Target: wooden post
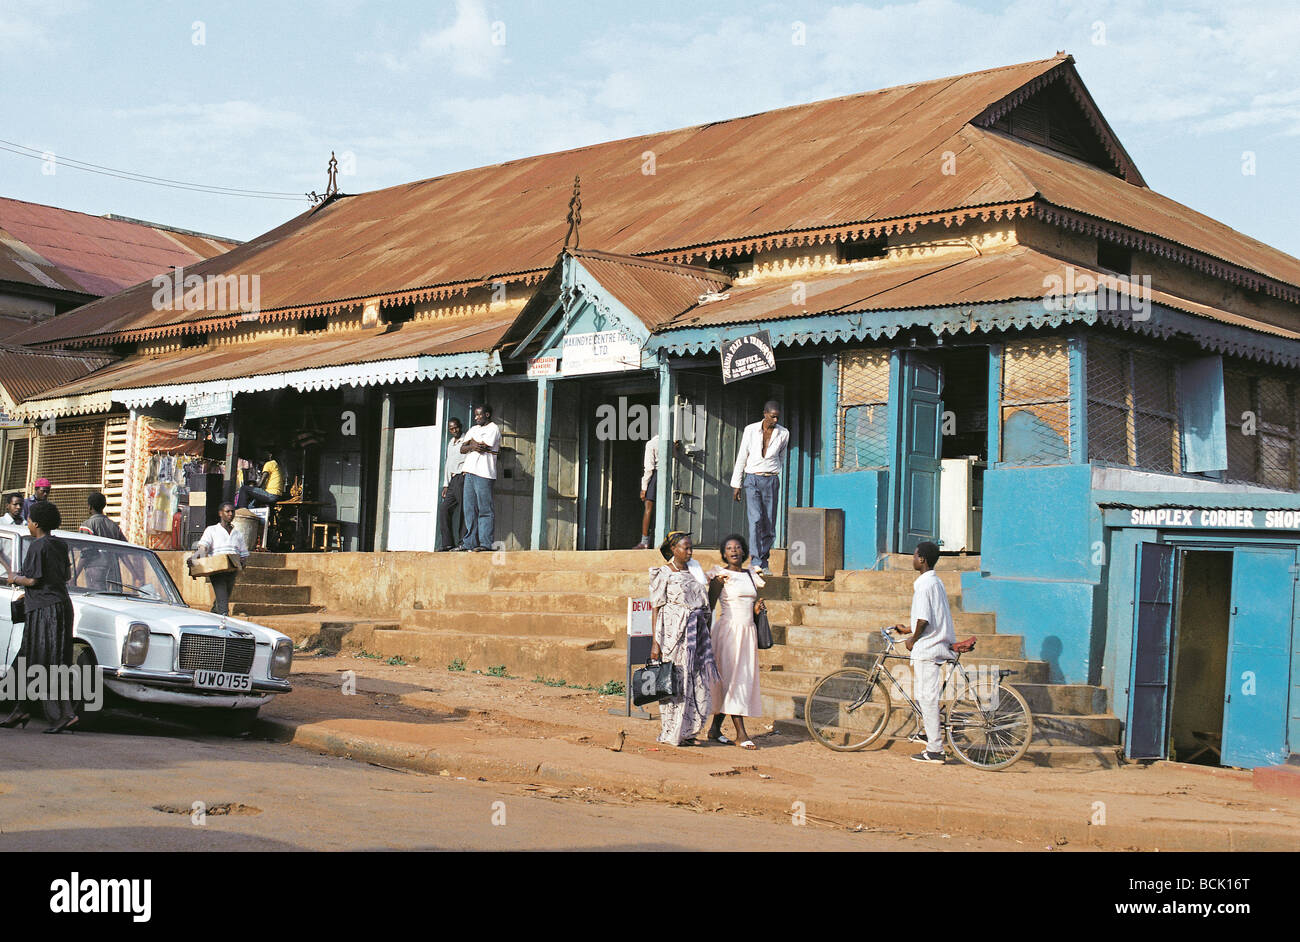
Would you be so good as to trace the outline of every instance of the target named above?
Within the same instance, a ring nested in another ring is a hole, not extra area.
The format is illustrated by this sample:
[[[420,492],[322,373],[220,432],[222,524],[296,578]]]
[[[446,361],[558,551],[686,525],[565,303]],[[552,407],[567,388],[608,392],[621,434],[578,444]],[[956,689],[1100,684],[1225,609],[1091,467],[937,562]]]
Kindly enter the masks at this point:
[[[537,378],[536,430],[535,441],[532,517],[530,547],[534,550],[543,550],[546,530],[547,497],[549,470],[549,437],[552,414],[552,395],[550,381],[545,376]]]
[[[392,456],[394,444],[394,412],[391,393],[385,389],[381,402],[381,415],[379,445],[378,484],[375,511],[375,551],[386,551],[388,547],[389,527],[388,520],[392,473]]]
[[[676,433],[673,411],[673,387],[671,371],[666,355],[661,354],[659,365],[659,436],[657,461],[658,471],[655,499],[655,540],[661,542],[668,531],[671,514],[669,505],[673,492],[672,444]]]
[[[237,465],[239,456],[238,443],[238,415],[235,405],[238,395],[232,395],[230,416],[228,425],[226,459],[224,469],[223,494],[223,501],[234,501],[237,492],[239,482]]]

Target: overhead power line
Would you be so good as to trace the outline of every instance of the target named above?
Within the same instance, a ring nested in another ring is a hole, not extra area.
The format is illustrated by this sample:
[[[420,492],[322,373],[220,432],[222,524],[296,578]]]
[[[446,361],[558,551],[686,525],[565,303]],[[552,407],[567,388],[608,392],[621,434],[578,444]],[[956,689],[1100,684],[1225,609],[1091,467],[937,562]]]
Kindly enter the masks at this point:
[[[279,191],[266,191],[193,183],[148,175],[99,165],[55,154],[57,165],[139,183],[218,195],[289,201],[303,201],[306,195]],[[37,160],[49,160],[49,152],[0,139],[0,150]]]

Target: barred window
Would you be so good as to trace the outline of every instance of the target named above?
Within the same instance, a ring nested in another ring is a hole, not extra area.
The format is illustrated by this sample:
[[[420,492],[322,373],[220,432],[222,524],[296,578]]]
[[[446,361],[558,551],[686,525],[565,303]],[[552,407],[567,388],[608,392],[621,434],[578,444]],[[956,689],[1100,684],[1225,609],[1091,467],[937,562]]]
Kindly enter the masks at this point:
[[[1179,473],[1182,466],[1176,361],[1146,348],[1123,347],[1091,339],[1088,343],[1086,362],[1088,410],[1088,459],[1146,470]]]
[[[837,422],[835,470],[855,470],[887,467],[889,462],[888,445],[889,350],[885,349],[866,349],[839,353]]]
[[[1070,461],[1070,384],[1068,351],[1064,340],[1057,338],[1035,338],[1005,343],[1002,358],[1000,399],[1001,413],[1001,458],[1003,462],[1023,464],[1062,464]]]
[[[1228,479],[1235,482],[1255,484],[1287,490],[1298,490],[1296,455],[1297,420],[1296,416],[1297,386],[1279,377],[1224,370],[1228,455]]]

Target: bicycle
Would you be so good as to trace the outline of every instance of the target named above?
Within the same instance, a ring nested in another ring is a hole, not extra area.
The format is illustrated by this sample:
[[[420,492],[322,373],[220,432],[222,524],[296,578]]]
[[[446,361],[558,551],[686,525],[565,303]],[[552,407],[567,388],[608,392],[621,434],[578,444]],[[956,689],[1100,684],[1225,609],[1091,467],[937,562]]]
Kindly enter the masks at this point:
[[[961,655],[975,649],[975,637],[953,645],[955,657],[941,692],[941,723],[948,746],[967,765],[989,771],[1006,769],[1026,754],[1033,736],[1033,719],[1026,700],[1017,690],[1001,682],[1018,671],[998,668],[995,686],[987,679],[973,676],[960,662]],[[848,752],[861,750],[875,743],[886,730],[893,703],[885,678],[910,706],[917,723],[921,724],[921,710],[895,675],[883,667],[887,659],[909,660],[908,656],[893,652],[899,640],[884,628],[880,629],[887,646],[870,668],[841,668],[814,683],[804,707],[806,726],[814,739],[834,751]],[[959,691],[950,686],[959,678]]]

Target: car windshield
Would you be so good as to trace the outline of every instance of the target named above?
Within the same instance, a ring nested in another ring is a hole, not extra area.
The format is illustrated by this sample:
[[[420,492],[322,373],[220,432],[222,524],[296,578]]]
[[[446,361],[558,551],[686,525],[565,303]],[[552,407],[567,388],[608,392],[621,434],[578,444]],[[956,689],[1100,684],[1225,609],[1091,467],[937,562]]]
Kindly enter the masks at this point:
[[[59,533],[59,537],[69,546],[72,577],[66,586],[70,594],[113,595],[183,606],[183,599],[162,563],[154,553],[142,547],[119,542],[92,542]],[[22,537],[22,551],[24,558],[32,538]]]

